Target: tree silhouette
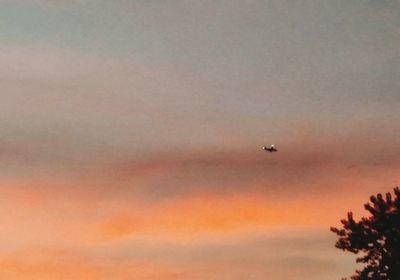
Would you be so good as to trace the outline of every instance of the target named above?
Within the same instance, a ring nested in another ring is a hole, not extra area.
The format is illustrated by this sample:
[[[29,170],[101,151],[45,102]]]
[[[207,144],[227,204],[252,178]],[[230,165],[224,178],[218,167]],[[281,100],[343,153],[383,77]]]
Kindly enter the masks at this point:
[[[370,202],[364,205],[365,209],[369,212],[369,216],[363,218],[358,222],[354,220],[352,212],[348,212],[347,219],[340,220],[344,227],[341,229],[332,227],[331,230],[339,236],[335,246],[340,249],[362,255],[355,260],[359,263],[364,263],[367,265],[361,270],[356,270],[356,274],[350,278],[356,280],[400,280],[400,190],[397,186],[394,190],[395,199],[391,193],[387,193],[385,198],[380,194],[370,197]],[[346,280],[346,278],[341,279]]]

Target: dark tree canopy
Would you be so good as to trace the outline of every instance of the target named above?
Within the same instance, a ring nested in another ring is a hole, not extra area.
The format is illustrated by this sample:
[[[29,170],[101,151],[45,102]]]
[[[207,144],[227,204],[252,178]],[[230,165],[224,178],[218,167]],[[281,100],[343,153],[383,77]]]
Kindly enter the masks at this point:
[[[334,228],[330,229],[339,236],[336,246],[337,248],[360,255],[357,259],[357,263],[366,263],[365,267],[361,270],[357,270],[355,275],[350,278],[354,280],[400,280],[400,190],[398,187],[394,189],[394,199],[391,193],[387,193],[385,198],[380,194],[370,197],[370,203],[365,204],[365,209],[369,212],[369,216],[363,218],[359,221],[354,221],[352,212],[349,212],[347,219],[340,220],[344,227],[342,229]]]

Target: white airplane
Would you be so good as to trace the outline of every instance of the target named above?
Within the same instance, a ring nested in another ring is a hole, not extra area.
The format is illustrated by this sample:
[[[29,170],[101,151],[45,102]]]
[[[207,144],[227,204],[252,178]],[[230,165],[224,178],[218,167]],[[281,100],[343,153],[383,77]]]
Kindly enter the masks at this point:
[[[270,152],[277,152],[278,151],[273,144],[272,144],[270,148],[268,148],[265,146],[262,147],[263,150]]]

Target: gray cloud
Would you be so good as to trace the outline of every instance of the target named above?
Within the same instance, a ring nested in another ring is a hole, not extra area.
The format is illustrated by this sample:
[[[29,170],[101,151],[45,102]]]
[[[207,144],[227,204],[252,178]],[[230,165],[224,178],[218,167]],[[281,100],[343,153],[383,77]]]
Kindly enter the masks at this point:
[[[352,273],[356,267],[352,256],[344,256],[334,248],[334,238],[328,231],[314,230],[298,230],[290,233],[286,233],[279,237],[266,233],[248,237],[244,239],[235,239],[234,243],[227,240],[219,239],[203,243],[197,243],[181,245],[177,244],[157,244],[157,246],[149,246],[140,241],[125,242],[115,247],[111,251],[108,246],[98,250],[108,255],[110,259],[137,260],[146,260],[156,263],[164,263],[178,271],[184,272],[195,279],[242,279],[246,277],[253,279],[263,279],[267,277],[272,277],[277,280],[284,279],[322,279],[333,280]]]
[[[366,173],[373,177],[376,173],[387,174],[386,179],[393,183],[396,179],[391,172],[398,167],[400,163],[396,156],[396,147],[376,146],[375,142],[346,134],[341,137],[332,136],[316,138],[307,138],[293,142],[283,142],[278,148],[278,153],[272,154],[265,153],[260,147],[255,146],[240,150],[211,150],[202,152],[178,151],[167,153],[162,152],[141,159],[133,156],[130,161],[128,155],[119,163],[115,163],[103,169],[109,180],[120,183],[133,192],[143,193],[152,196],[169,197],[207,193],[221,194],[235,192],[259,191],[271,197],[282,195],[293,198],[302,199],[310,193],[328,194],[332,192],[345,192],[356,179],[362,182]],[[389,139],[383,134],[383,139]]]
[[[400,117],[396,112],[398,106],[399,70],[398,46],[400,41],[397,29],[400,15],[393,9],[397,1],[327,2],[234,1],[226,2],[136,1],[75,1],[62,9],[36,9],[34,3],[3,1],[4,26],[9,28],[0,37],[3,43],[0,72],[2,89],[1,122],[3,129],[3,150],[12,150],[33,160],[36,165],[53,166],[81,168],[102,160],[117,157],[145,158],[161,151],[166,160],[177,151],[207,150],[216,151],[237,149],[241,151],[244,146],[265,145],[264,141],[284,143],[291,147],[304,146],[310,137],[330,136],[355,149],[356,142],[344,140],[355,136],[363,150],[364,164],[382,165],[395,160],[391,155],[397,145]],[[367,145],[379,146],[379,150],[368,150]],[[16,165],[24,165],[16,154]]]

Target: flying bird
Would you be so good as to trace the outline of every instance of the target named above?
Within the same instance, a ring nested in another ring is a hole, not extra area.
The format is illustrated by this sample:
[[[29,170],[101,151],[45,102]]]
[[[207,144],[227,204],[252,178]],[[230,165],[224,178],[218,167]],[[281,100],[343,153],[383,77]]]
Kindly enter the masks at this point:
[[[271,147],[267,148],[266,146],[263,146],[262,149],[269,152],[277,152],[278,151],[272,143]]]

